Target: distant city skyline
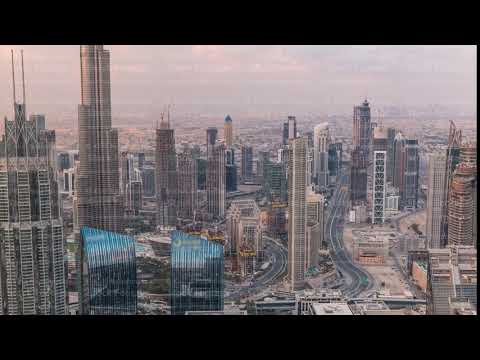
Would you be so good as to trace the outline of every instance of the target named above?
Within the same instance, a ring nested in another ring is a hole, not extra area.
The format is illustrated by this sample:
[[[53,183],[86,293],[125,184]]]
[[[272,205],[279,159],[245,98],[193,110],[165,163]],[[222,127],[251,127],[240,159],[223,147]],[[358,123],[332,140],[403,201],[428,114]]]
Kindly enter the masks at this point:
[[[460,106],[474,115],[476,110],[476,46],[281,46],[215,46],[211,45],[175,46],[106,45],[115,55],[112,60],[111,69],[113,116],[116,105],[145,107],[145,112],[151,111],[153,106],[162,106],[167,103],[196,106],[201,104],[250,106],[271,105],[271,111],[297,105],[321,109],[328,113],[345,106],[346,110],[363,98],[371,99],[375,105],[415,106],[437,104],[448,106]],[[10,49],[23,49],[29,60],[26,65],[27,93],[32,112],[58,112],[59,106],[76,110],[80,96],[78,85],[80,79],[79,66],[80,57],[77,45],[38,45],[16,46],[1,45],[0,50],[0,108],[1,116],[10,115],[12,99]],[[188,106],[182,106],[188,112]]]

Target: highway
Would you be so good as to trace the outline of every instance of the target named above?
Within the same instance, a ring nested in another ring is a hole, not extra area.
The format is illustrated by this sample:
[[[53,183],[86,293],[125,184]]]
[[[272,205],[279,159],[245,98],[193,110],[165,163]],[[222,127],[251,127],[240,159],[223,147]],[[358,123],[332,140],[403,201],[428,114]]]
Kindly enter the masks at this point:
[[[281,278],[286,273],[288,257],[287,251],[283,245],[272,239],[264,235],[264,240],[266,240],[265,256],[268,258],[271,264],[264,273],[255,279],[246,287],[236,288],[225,297],[225,301],[236,301],[247,296],[253,295],[264,290],[268,285],[272,284]]]
[[[348,198],[348,194],[343,187],[347,184],[347,176],[342,173],[340,183],[335,191],[330,203],[330,207],[329,216],[327,220],[327,237],[330,243],[330,255],[337,269],[345,279],[345,284],[340,288],[347,297],[356,297],[362,293],[371,289],[374,285],[374,281],[371,275],[366,271],[355,264],[344,247],[343,240],[343,229],[342,225]]]

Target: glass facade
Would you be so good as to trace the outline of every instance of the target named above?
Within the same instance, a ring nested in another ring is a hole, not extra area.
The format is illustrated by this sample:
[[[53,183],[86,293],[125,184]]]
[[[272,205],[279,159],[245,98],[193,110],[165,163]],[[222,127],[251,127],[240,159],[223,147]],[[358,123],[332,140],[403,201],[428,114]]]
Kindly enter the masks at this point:
[[[81,314],[98,315],[135,315],[137,308],[137,290],[135,244],[133,238],[121,234],[90,228],[84,226],[81,230],[81,281],[80,298]]]
[[[222,311],[224,306],[224,248],[220,243],[214,242],[178,231],[173,231],[171,236],[172,238],[171,263],[171,293],[170,295],[171,315],[184,315],[186,311]]]

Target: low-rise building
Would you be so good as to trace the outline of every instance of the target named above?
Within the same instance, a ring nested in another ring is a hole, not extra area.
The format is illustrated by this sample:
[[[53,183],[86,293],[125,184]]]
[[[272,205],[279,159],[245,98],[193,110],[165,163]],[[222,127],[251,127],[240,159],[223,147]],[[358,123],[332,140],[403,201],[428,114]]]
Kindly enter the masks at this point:
[[[399,201],[400,197],[399,193],[399,189],[390,185],[391,184],[387,184],[386,192],[385,207],[385,216],[386,218],[390,218],[398,214],[399,212]]]
[[[353,209],[355,212],[355,223],[359,224],[362,223],[366,223],[367,221],[367,206],[365,205],[355,205]]]
[[[317,303],[339,303],[344,302],[344,298],[340,290],[328,289],[314,289],[310,290],[304,290],[296,293],[297,314],[304,315],[309,314],[310,305]]]
[[[313,303],[309,304],[309,311],[308,315],[353,315],[353,314],[349,306],[346,302],[342,302],[334,303],[328,302],[330,303]]]
[[[367,301],[357,301],[352,304],[351,307],[352,310],[355,315],[405,315],[408,309],[392,309],[382,300],[371,300]]]
[[[227,311],[223,310],[225,311],[189,311],[185,312],[185,315],[208,315],[206,316],[215,315],[247,315],[247,311],[245,310],[231,310]]]
[[[365,265],[384,265],[388,255],[389,243],[388,234],[381,232],[374,231],[370,232],[364,231],[353,231],[353,258],[357,263]]]
[[[472,246],[459,246],[451,245],[446,248],[438,249],[429,249],[428,274],[427,297],[427,314],[439,314],[448,315],[451,311],[450,306],[451,298],[460,298],[468,300],[476,310],[477,302],[477,254],[476,249]]]
[[[467,299],[459,298],[449,298],[449,302],[450,312],[451,315],[476,315],[477,313],[476,309],[473,306]]]
[[[422,291],[426,292],[427,286],[427,263],[423,261],[414,261],[412,264],[412,277],[415,282],[415,283]]]

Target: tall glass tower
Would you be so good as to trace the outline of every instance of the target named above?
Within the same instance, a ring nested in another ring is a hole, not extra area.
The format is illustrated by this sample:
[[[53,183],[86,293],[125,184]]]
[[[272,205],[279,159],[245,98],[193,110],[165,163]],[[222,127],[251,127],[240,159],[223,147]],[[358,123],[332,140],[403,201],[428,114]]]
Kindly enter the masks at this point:
[[[171,289],[170,293],[171,315],[184,315],[186,311],[222,311],[224,306],[224,247],[220,243],[211,241],[184,233],[179,231],[172,231],[171,269]]]
[[[12,66],[14,109],[14,121],[6,120],[4,124],[5,132],[0,142],[0,314],[19,315],[65,315],[67,311],[66,290],[66,270],[63,231],[63,221],[60,214],[55,147],[55,131],[44,130],[44,121],[36,122],[40,117],[34,116],[27,120],[25,102],[25,86],[23,81],[23,103],[16,103],[13,57],[12,50]],[[22,81],[23,77],[23,52],[22,54]]]
[[[91,228],[83,227],[81,231],[81,243],[80,247],[81,257],[81,290],[79,296],[80,314],[85,315],[135,315],[137,308],[137,289],[135,243],[131,237],[124,235]]]
[[[155,161],[156,167],[155,174],[157,205],[157,225],[164,226],[175,226],[177,218],[177,197],[178,193],[177,174],[177,158],[175,148],[174,130],[170,128],[169,113],[165,122],[163,117],[160,126],[156,131],[156,138]]]
[[[123,200],[120,194],[119,178],[118,139],[118,131],[111,128],[110,63],[110,53],[100,45],[81,45],[80,50],[81,80],[81,103],[78,108],[79,144],[79,153],[80,165],[78,179],[78,218],[79,228],[86,226],[116,232],[123,232]]]

